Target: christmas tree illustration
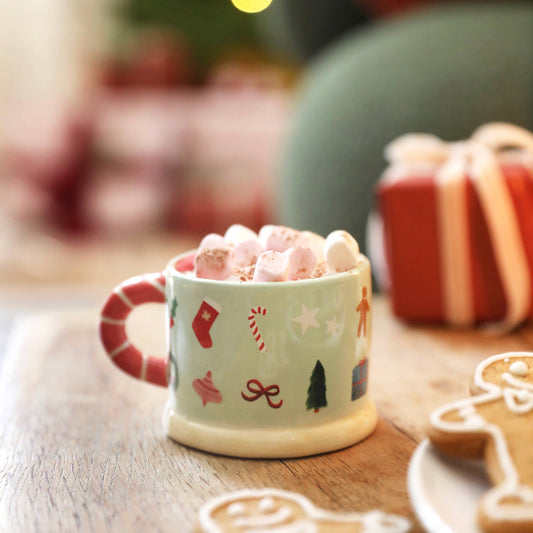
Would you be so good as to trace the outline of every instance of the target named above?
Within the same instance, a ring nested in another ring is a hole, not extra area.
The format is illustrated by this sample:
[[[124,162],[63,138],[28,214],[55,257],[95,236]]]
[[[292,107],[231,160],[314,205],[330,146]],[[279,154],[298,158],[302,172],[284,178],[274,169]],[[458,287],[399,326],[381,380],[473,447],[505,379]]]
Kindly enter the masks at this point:
[[[170,325],[171,329],[173,327],[175,322],[176,312],[178,305],[177,300],[175,297],[172,301],[171,307],[170,310]]]
[[[320,408],[327,406],[326,391],[326,380],[324,368],[319,359],[316,364],[310,378],[310,384],[307,393],[307,399],[306,403],[307,409],[313,409],[316,414]]]

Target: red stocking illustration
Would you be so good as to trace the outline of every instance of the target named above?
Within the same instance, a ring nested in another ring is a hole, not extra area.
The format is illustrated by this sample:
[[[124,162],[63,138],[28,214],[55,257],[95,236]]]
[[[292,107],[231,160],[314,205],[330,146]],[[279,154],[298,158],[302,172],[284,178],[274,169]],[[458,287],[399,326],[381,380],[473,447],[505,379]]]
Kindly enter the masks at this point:
[[[206,297],[203,301],[192,323],[192,328],[198,340],[203,348],[209,348],[214,344],[209,333],[212,325],[219,314],[221,310],[221,306],[212,300]]]

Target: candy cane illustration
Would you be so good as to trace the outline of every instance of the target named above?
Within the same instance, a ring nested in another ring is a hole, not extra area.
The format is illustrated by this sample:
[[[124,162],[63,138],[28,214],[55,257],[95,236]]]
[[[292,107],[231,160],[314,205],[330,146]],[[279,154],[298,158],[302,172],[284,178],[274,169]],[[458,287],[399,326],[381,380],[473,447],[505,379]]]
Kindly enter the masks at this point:
[[[167,373],[167,359],[164,357],[148,355],[143,353],[130,343],[126,331],[126,320],[131,311],[138,306],[145,303],[165,303],[165,289],[166,279],[164,273],[156,273],[137,276],[125,281],[117,286],[107,300],[102,310],[100,320],[100,338],[107,353],[115,365],[125,372],[134,377],[158,385],[167,386],[168,382]]]
[[[265,353],[267,349],[255,320],[256,315],[260,314],[264,316],[267,312],[266,308],[259,306],[250,309],[250,315],[248,316],[249,326],[252,332],[252,334],[257,344],[259,351]]]

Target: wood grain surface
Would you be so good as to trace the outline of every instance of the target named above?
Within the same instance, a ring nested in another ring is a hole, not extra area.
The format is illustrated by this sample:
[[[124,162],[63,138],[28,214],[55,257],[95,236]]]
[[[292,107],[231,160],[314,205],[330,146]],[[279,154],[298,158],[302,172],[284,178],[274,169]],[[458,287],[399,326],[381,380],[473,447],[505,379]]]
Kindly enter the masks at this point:
[[[386,299],[375,297],[374,306],[370,393],[378,406],[380,420],[376,433],[360,444],[338,452],[308,458],[288,460],[244,460],[217,456],[184,447],[165,437],[160,418],[167,393],[164,389],[139,382],[118,371],[106,357],[97,337],[98,305],[63,305],[61,309],[34,313],[19,313],[0,330],[4,336],[0,358],[0,532],[191,532],[199,507],[214,495],[242,488],[277,487],[302,493],[320,507],[337,511],[366,511],[377,508],[411,518],[414,532],[421,531],[413,515],[407,492],[406,477],[409,460],[418,443],[424,438],[425,422],[430,411],[440,404],[467,394],[468,382],[476,364],[488,355],[513,350],[525,350],[533,348],[533,331],[528,328],[509,336],[496,336],[480,331],[473,332],[408,326],[392,318]],[[145,306],[134,312],[128,325],[134,341],[151,351],[164,350],[163,306]]]

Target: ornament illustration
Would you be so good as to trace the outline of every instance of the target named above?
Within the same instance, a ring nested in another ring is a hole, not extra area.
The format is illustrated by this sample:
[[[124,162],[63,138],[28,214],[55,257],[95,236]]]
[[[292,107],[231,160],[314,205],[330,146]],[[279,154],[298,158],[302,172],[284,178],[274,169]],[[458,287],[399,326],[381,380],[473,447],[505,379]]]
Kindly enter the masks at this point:
[[[362,332],[366,338],[367,328],[367,315],[370,310],[370,306],[367,297],[367,287],[363,287],[362,292],[362,297],[361,301],[355,310],[360,313],[360,317],[357,336],[360,337]]]
[[[320,308],[317,308],[310,310],[303,304],[301,304],[301,315],[292,319],[294,321],[300,323],[301,327],[301,332],[303,336],[309,327],[314,327],[319,328],[319,325],[315,317]]]
[[[264,387],[260,381],[256,379],[250,379],[247,383],[247,388],[249,392],[253,394],[253,396],[249,396],[241,391],[242,398],[250,402],[256,401],[258,399],[263,396],[265,396],[267,400],[268,404],[271,408],[277,409],[281,407],[283,403],[283,399],[276,403],[271,400],[271,398],[279,395],[280,391],[279,386],[275,384]]]
[[[267,312],[266,308],[259,306],[250,309],[250,313],[248,317],[249,327],[256,342],[258,347],[259,351],[265,353],[267,349],[255,320],[256,315],[262,315],[264,316]]]
[[[200,378],[194,379],[192,383],[193,389],[197,392],[201,399],[204,407],[208,403],[221,403],[223,399],[222,395],[218,389],[214,385],[212,379],[212,375],[211,371],[208,371],[205,377],[201,379]]]
[[[170,310],[170,328],[172,328],[173,327],[175,322],[176,312],[178,305],[177,300],[174,296]]]
[[[328,406],[326,395],[326,377],[324,367],[318,359],[310,378],[310,384],[307,393],[307,400],[306,402],[307,410],[313,409],[315,413],[318,413],[320,408]]]
[[[366,357],[357,364],[353,370],[352,375],[352,391],[351,400],[354,401],[360,398],[365,395],[367,391],[368,381],[368,360]]]
[[[204,348],[208,348],[212,347],[213,343],[209,332],[215,320],[221,311],[221,306],[206,296],[202,302],[199,309],[192,322],[192,328],[200,344]]]

